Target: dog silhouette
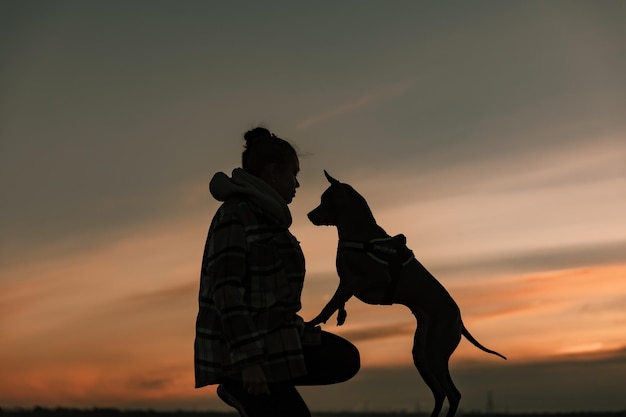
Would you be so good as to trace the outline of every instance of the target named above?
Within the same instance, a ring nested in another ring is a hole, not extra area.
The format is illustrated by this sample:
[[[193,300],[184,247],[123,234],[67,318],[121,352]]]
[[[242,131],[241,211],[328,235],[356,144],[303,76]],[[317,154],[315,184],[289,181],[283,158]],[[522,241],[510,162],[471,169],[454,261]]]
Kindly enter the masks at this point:
[[[481,345],[468,331],[462,321],[459,307],[447,291],[425,267],[415,257],[407,245],[404,235],[390,236],[377,223],[365,199],[352,187],[335,179],[323,171],[330,185],[321,196],[321,204],[308,214],[309,220],[315,225],[337,226],[339,239],[336,266],[340,280],[336,292],[318,315],[306,324],[315,325],[325,322],[338,310],[338,325],[342,325],[346,318],[345,303],[353,296],[368,304],[386,305],[399,304],[407,306],[417,319],[418,325],[415,333],[412,353],[414,364],[434,396],[435,402],[431,417],[438,416],[447,397],[449,406],[446,417],[454,417],[462,395],[452,381],[449,370],[449,359],[463,336],[481,350],[507,359],[502,355]]]

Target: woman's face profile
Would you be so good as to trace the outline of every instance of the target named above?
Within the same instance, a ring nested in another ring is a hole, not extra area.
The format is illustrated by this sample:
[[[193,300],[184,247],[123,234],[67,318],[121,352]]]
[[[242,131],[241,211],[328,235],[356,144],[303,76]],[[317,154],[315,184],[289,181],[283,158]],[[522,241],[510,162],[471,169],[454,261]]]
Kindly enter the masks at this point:
[[[281,196],[287,204],[291,203],[296,193],[296,189],[300,185],[297,179],[297,175],[300,169],[298,157],[294,155],[286,164],[277,164],[273,165],[270,180],[266,180]]]

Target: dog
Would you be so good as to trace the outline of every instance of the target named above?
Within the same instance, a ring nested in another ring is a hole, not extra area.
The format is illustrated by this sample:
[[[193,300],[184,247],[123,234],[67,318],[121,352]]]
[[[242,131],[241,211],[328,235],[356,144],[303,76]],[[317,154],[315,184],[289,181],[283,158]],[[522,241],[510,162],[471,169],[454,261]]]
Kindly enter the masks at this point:
[[[452,381],[449,371],[449,359],[463,336],[481,350],[505,359],[506,357],[481,345],[463,325],[459,308],[449,293],[413,255],[412,251],[406,247],[406,240],[403,235],[391,237],[377,223],[365,199],[352,187],[335,179],[323,171],[330,185],[321,196],[321,203],[306,216],[316,226],[337,226],[339,241],[336,266],[340,280],[336,291],[328,303],[315,318],[306,324],[314,326],[325,322],[338,310],[338,325],[342,325],[346,318],[345,303],[353,296],[365,303],[379,305],[401,304],[409,308],[418,321],[412,353],[414,364],[424,381],[433,393],[435,404],[430,417],[438,417],[446,397],[449,405],[446,417],[454,417],[462,395]]]

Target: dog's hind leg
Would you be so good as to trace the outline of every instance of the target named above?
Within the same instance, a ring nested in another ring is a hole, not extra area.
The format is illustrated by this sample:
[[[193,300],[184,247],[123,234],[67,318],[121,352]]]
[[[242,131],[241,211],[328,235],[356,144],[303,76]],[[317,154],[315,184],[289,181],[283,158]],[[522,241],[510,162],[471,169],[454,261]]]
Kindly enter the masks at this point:
[[[451,378],[448,367],[448,358],[443,358],[436,355],[431,355],[430,369],[436,382],[441,388],[446,398],[447,398],[449,407],[447,412],[446,417],[453,417],[458,409],[461,398],[461,394],[454,384]]]
[[[427,350],[427,344],[428,334],[430,330],[427,320],[420,319],[414,336],[414,343],[412,353],[414,364],[422,378],[433,394],[435,403],[430,417],[437,417],[441,411],[446,397],[445,391],[437,379],[431,367],[430,356]]]
[[[462,396],[460,392],[456,387],[453,382],[450,375],[449,370],[446,371],[448,386],[448,392],[447,396],[449,405],[448,413],[447,413],[446,417],[453,417],[457,410]],[[446,363],[446,368],[448,367]]]
[[[461,334],[460,320],[458,323],[452,322],[438,322],[433,324],[432,329],[426,342],[426,350],[429,361],[430,369],[437,382],[444,392],[448,400],[449,408],[446,417],[453,417],[457,411],[461,398],[461,394],[454,384],[450,375],[449,368],[449,359],[452,354],[460,342]]]

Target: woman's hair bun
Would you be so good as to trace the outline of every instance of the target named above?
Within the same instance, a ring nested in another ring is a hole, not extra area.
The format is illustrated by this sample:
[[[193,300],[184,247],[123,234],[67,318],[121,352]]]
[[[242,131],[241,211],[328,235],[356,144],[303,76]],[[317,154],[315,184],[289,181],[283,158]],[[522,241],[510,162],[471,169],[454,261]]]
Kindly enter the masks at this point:
[[[262,127],[257,127],[248,131],[244,134],[244,138],[247,146],[252,146],[260,141],[270,139],[272,136],[271,132],[267,129]]]
[[[247,172],[258,177],[267,165],[273,163],[284,164],[291,160],[293,157],[297,158],[297,154],[293,146],[285,140],[280,138],[265,128],[259,126],[248,131],[243,135],[246,143],[242,155],[242,168]]]

